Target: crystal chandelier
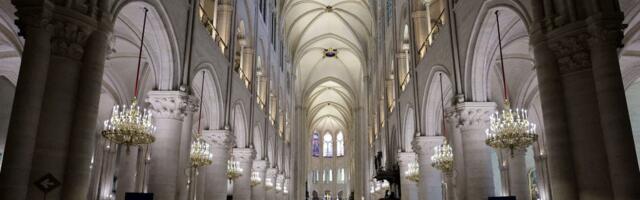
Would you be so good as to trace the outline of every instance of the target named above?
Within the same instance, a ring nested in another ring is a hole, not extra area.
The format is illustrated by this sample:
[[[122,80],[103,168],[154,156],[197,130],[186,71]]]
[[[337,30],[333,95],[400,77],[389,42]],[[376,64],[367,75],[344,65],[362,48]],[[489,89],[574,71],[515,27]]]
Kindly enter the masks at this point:
[[[230,160],[227,163],[227,175],[228,179],[232,180],[236,179],[241,176],[242,176],[243,172],[243,169],[239,166],[239,162],[238,161]]]
[[[431,166],[445,173],[451,172],[453,168],[453,154],[452,147],[448,143],[445,138],[444,143],[434,147],[434,154],[431,158]],[[444,108],[444,96],[443,89],[442,72],[439,75],[440,80],[440,84],[442,116],[442,127],[443,135],[447,133],[446,126],[444,119],[445,119]]]
[[[434,154],[431,158],[431,166],[443,172],[451,172],[453,168],[453,154],[451,146],[448,144],[446,140],[445,140],[443,144],[434,147]]]
[[[281,191],[282,189],[282,183],[280,181],[276,181],[275,190],[277,191]]]
[[[152,123],[152,116],[151,111],[145,108],[139,107],[136,97],[138,96],[138,85],[140,70],[141,58],[144,41],[148,9],[144,7],[144,20],[139,51],[137,71],[135,82],[133,99],[130,105],[114,105],[111,117],[104,122],[104,128],[102,132],[103,137],[116,144],[133,145],[149,144],[155,141],[153,134],[157,128]]]
[[[537,136],[535,132],[536,125],[528,120],[527,110],[518,108],[512,109],[509,100],[502,51],[502,46],[499,22],[498,11],[494,13],[496,16],[500,56],[501,62],[500,61],[503,78],[504,100],[504,108],[502,111],[498,111],[490,116],[490,127],[486,130],[487,138],[485,141],[487,145],[496,149],[509,149],[513,157],[513,150],[526,148],[537,140]]]
[[[262,184],[262,178],[260,176],[260,172],[254,171],[256,172],[252,172],[250,180],[251,182],[251,186],[256,186],[260,184],[261,182]]]
[[[417,162],[413,161],[413,162],[408,163],[408,168],[406,172],[405,170],[405,178],[407,179],[415,182],[419,182],[420,178],[419,173],[419,165]]]
[[[191,165],[196,168],[209,165],[212,163],[212,158],[213,156],[211,152],[211,145],[206,142],[202,137],[201,130],[202,108],[204,90],[205,70],[202,73],[202,83],[199,106],[200,109],[198,121],[198,128],[196,134],[194,135],[194,139],[191,144],[191,148],[190,155]]]
[[[274,186],[272,178],[266,178],[265,181],[265,186],[266,190],[269,190],[273,188]]]

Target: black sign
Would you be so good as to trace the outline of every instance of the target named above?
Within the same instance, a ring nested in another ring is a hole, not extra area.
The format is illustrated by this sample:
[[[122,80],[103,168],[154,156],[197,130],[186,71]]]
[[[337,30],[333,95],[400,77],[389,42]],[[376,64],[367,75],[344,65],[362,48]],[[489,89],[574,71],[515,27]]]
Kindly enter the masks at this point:
[[[489,200],[516,200],[516,197],[514,196],[508,196],[504,197],[489,197]]]
[[[42,177],[35,182],[34,183],[42,192],[47,193],[57,188],[61,185],[61,182],[55,178],[51,173],[47,174]]]
[[[153,193],[125,193],[125,200],[153,200]]]

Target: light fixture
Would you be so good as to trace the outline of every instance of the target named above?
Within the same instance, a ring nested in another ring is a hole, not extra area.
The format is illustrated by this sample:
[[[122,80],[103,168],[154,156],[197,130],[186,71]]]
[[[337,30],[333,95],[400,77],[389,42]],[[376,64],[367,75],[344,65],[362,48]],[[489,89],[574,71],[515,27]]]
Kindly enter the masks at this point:
[[[405,170],[405,178],[412,181],[417,182],[419,182],[420,178],[419,171],[419,163],[418,163],[414,161],[408,163],[408,168],[406,172]]]
[[[453,154],[451,146],[448,144],[446,140],[442,144],[435,147],[434,148],[434,154],[431,158],[431,166],[439,170],[444,173],[451,172],[453,168]]]
[[[152,136],[156,129],[152,122],[152,115],[150,110],[140,107],[137,100],[138,92],[138,85],[140,73],[141,59],[145,33],[148,9],[144,7],[144,19],[138,58],[138,62],[134,88],[134,96],[130,105],[115,105],[110,118],[104,122],[104,128],[101,135],[112,142],[119,144],[123,144],[128,146],[135,145],[149,144],[154,142],[156,137]]]
[[[445,139],[442,144],[438,145],[439,146],[434,147],[434,154],[431,158],[431,166],[439,170],[444,173],[451,172],[453,168],[453,156],[452,147],[448,143],[446,139]],[[445,116],[444,97],[443,88],[442,73],[439,74],[440,82],[441,101],[442,115],[442,130],[444,136],[447,132],[445,121]]]
[[[260,176],[260,172],[254,171],[253,173],[252,171],[250,182],[251,180],[251,184],[252,188],[254,186],[260,185],[258,184],[262,183],[262,178]]]
[[[489,146],[496,149],[509,149],[512,156],[515,149],[525,149],[537,140],[536,125],[528,120],[527,110],[518,108],[512,109],[509,99],[504,66],[504,62],[502,52],[502,46],[498,11],[495,12],[496,17],[501,65],[501,69],[503,81],[504,107],[502,111],[498,111],[490,116],[490,126],[486,131],[487,136],[485,143]]]
[[[273,188],[274,187],[273,180],[272,178],[266,178],[265,181],[265,186],[266,190],[269,190]]]
[[[211,150],[211,145],[205,141],[202,137],[201,130],[202,109],[203,101],[204,90],[205,70],[202,73],[202,79],[200,99],[199,106],[200,110],[198,118],[198,127],[197,131],[194,135],[194,139],[191,144],[190,158],[192,167],[196,168],[209,165],[212,163],[213,156]]]
[[[228,160],[227,165],[227,176],[229,180],[234,180],[243,175],[243,169],[239,166],[239,162],[237,161],[232,160]]]

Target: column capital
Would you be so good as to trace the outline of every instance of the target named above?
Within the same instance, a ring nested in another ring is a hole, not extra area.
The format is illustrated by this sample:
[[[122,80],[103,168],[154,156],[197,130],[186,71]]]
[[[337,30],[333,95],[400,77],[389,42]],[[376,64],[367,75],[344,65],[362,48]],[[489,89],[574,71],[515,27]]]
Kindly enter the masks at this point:
[[[233,145],[234,137],[228,130],[204,130],[203,133],[203,138],[215,148],[222,148],[226,149],[231,147]]]
[[[444,136],[422,136],[414,138],[414,139],[412,143],[412,148],[418,155],[423,156],[431,156],[434,147],[438,145],[442,144],[445,138]]]
[[[589,42],[590,34],[586,31],[578,31],[578,32],[556,36],[556,37],[551,36],[548,43],[549,47],[558,60],[558,66],[561,74],[568,74],[583,71],[591,68],[591,56],[589,46]]]
[[[200,99],[193,95],[188,95],[186,103],[186,107],[185,111],[187,112],[194,113],[196,112],[201,108],[199,107]]]
[[[489,117],[496,111],[496,104],[493,102],[464,102],[456,105],[456,111],[453,117],[456,122],[456,127],[464,129],[484,129],[488,127],[490,121]]]
[[[254,160],[252,164],[252,167],[253,171],[258,171],[262,172],[267,170],[268,164],[269,164],[268,161],[264,160]]]
[[[165,119],[169,119],[182,120],[186,114],[186,109],[188,100],[188,96],[186,93],[179,91],[150,91],[146,100],[146,102],[150,104],[150,107],[153,113],[155,118]]]
[[[397,158],[398,156],[398,160],[401,165],[406,165],[409,163],[417,161],[417,154],[413,152],[399,152]]]
[[[276,177],[277,175],[278,169],[276,168],[267,168],[266,173],[266,177]]]
[[[255,157],[256,153],[254,149],[250,148],[233,148],[231,153],[235,160],[239,161],[240,162],[247,162],[252,161]]]

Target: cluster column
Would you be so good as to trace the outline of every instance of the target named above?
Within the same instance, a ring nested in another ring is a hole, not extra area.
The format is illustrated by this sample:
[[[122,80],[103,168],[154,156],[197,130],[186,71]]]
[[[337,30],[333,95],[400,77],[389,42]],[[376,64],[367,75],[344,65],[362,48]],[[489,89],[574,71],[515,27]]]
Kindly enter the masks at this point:
[[[62,188],[51,192],[48,199],[65,199],[69,200],[86,199],[89,187],[90,169],[94,141],[99,98],[108,36],[111,31],[106,19],[88,15],[73,9],[58,9],[52,6],[23,1],[15,1],[17,19],[16,24],[20,29],[20,35],[25,38],[25,43],[7,138],[2,172],[0,174],[0,199],[40,199],[44,196],[35,186],[34,182],[49,173],[62,182]],[[93,5],[82,5],[91,10],[98,9]],[[76,8],[75,3],[70,3],[69,7]]]
[[[237,178],[238,179],[233,180],[233,199],[240,200],[251,200],[251,183],[250,179],[251,177],[252,163],[256,153],[255,153],[254,149],[248,148],[233,148],[232,151],[232,155],[235,161],[238,161],[240,169],[241,167],[243,171],[243,175]]]
[[[266,185],[268,180],[272,186],[266,188],[266,200],[277,200],[276,197],[275,187],[277,175],[278,170],[275,168],[268,168],[266,172],[265,180],[264,182]]]
[[[205,195],[205,199],[210,200],[226,200],[227,196],[227,162],[229,159],[229,151],[233,141],[234,141],[233,135],[227,130],[207,130],[203,132],[204,139],[211,145],[213,158],[213,163],[201,171],[205,173],[205,179],[204,183],[206,188]]]
[[[265,160],[255,160],[257,161],[253,161],[252,172],[258,172],[260,177],[262,180],[262,182],[252,187],[252,194],[251,199],[254,200],[265,200],[266,193],[265,186],[266,171],[268,166],[268,162]]]
[[[492,102],[464,102],[456,105],[458,124],[460,130],[464,160],[465,182],[466,185],[465,194],[459,194],[467,199],[487,198],[494,195],[494,188],[490,149],[485,143],[486,136],[485,131],[489,125],[489,116],[496,110],[496,104]]]
[[[412,143],[413,149],[418,155],[418,160],[420,167],[420,180],[418,188],[419,194],[419,199],[428,200],[439,200],[443,198],[442,183],[442,176],[440,171],[436,169],[431,166],[431,156],[434,155],[434,147],[435,147],[443,143],[445,138],[442,136],[423,136],[419,137],[416,137]]]
[[[404,177],[404,173],[409,169],[407,165],[411,163],[417,161],[416,153],[410,152],[402,152],[398,154],[398,159],[399,163],[401,180],[400,179],[401,189],[401,195],[402,193],[401,200],[418,200],[417,184],[413,181],[409,180]],[[420,167],[426,167],[420,163]]]
[[[156,127],[155,137],[156,141],[151,144],[151,161],[149,173],[149,192],[154,193],[154,198],[161,200],[174,200],[177,196],[177,190],[178,164],[180,161],[180,144],[182,127],[182,123],[186,113],[186,108],[188,97],[186,93],[179,91],[149,91],[147,102],[150,103]]]

